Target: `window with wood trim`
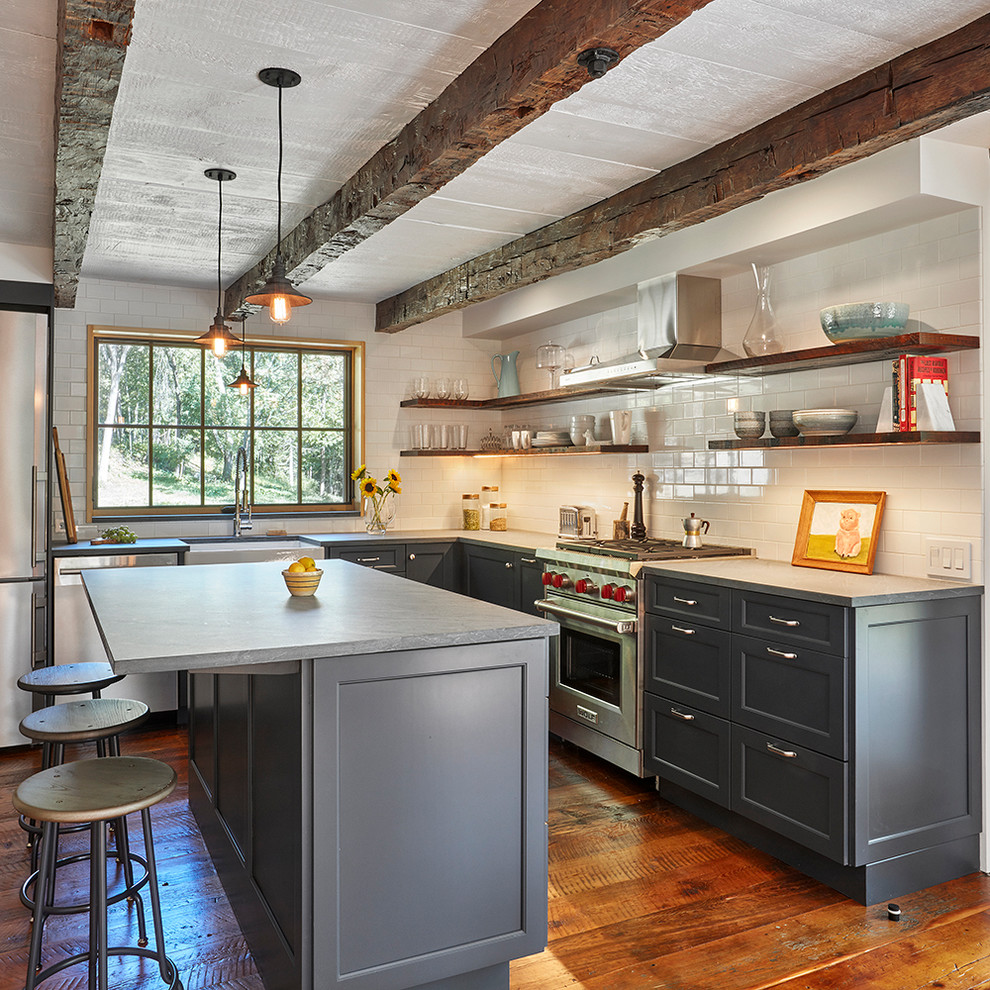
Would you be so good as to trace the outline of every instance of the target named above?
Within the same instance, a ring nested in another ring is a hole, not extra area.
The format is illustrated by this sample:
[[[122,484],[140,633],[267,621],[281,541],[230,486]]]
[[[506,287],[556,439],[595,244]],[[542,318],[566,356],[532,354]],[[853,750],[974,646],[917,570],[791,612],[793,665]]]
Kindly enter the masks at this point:
[[[260,339],[219,359],[186,336],[90,327],[89,515],[121,517],[154,514],[213,514],[233,504],[236,454],[241,446],[248,452],[250,498],[255,511],[276,513],[345,511],[355,509],[350,474],[360,451],[360,422],[363,345],[337,342],[294,342],[283,345]],[[257,387],[245,395],[227,385],[240,371],[242,359]]]

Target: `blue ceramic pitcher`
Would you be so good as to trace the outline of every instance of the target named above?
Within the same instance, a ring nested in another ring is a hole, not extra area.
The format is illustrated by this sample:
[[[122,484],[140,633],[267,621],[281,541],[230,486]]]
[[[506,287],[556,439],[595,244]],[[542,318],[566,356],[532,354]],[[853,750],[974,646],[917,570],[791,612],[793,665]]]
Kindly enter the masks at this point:
[[[519,395],[520,391],[516,363],[519,351],[517,350],[506,354],[495,354],[492,359],[492,370],[498,387],[497,394],[499,398]],[[500,360],[500,368],[497,374],[495,370],[495,360]]]

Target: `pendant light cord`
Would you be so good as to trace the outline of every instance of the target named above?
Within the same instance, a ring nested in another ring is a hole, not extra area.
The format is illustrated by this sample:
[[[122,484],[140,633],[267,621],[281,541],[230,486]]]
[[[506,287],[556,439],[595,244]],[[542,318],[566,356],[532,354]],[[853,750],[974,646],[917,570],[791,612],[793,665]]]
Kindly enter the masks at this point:
[[[218,241],[217,264],[218,300],[218,313],[221,311],[223,302],[221,264],[222,238],[223,198],[222,192],[223,184],[223,180],[218,180],[219,207],[218,216]]]
[[[276,254],[280,257],[281,239],[282,187],[283,141],[282,97],[283,87],[280,82],[278,86],[278,158],[277,181],[277,235]]]

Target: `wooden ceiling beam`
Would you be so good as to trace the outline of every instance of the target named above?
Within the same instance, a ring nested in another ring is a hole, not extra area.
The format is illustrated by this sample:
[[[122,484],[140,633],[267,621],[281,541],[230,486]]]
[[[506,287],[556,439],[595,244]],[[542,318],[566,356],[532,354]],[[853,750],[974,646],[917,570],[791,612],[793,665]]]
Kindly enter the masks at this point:
[[[54,257],[53,274],[56,307],[73,307],[113,111],[130,36],[135,0],[59,0],[55,124],[55,178]]]
[[[990,108],[990,18],[989,14],[948,35],[860,75],[686,161],[677,164],[609,198],[424,281],[377,304],[376,328],[382,332],[394,332],[529,284],[615,256],[643,242],[697,224],[790,186]]]
[[[711,0],[543,0],[520,19],[359,170],[327,203],[319,207],[282,239],[281,252],[291,279],[298,285],[444,185],[500,143],[590,80],[587,70],[577,63],[578,54],[592,47],[609,47],[621,58],[670,29]],[[226,289],[224,308],[228,315],[265,282],[275,258],[276,248]]]

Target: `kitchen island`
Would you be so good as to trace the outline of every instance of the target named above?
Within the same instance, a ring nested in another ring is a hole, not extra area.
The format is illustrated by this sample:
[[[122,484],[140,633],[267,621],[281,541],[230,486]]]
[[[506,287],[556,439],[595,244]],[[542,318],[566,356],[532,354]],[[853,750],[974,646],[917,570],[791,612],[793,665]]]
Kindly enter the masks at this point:
[[[546,770],[548,641],[557,625],[343,561],[324,561],[321,587],[314,598],[290,598],[275,563],[262,563],[96,572],[85,576],[86,588],[111,662],[120,673],[185,669],[191,674],[190,802],[268,990],[347,986],[369,990],[507,990],[509,959],[540,951],[546,943]]]

